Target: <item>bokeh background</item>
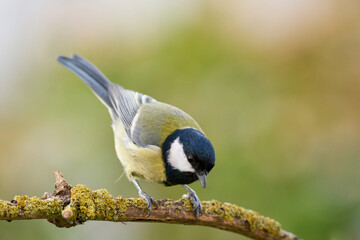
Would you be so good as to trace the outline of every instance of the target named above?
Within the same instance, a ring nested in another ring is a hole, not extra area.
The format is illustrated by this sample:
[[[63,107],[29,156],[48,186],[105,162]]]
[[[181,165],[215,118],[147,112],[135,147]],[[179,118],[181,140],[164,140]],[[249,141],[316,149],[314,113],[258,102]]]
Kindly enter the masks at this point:
[[[360,239],[360,65],[360,5],[358,1],[322,0],[265,1],[257,0],[229,1],[145,1],[91,1],[87,0],[69,1],[2,1],[0,7],[0,199],[9,200],[15,195],[41,196],[45,191],[52,191],[54,183],[52,171],[60,169],[71,185],[82,183],[93,189],[107,188],[113,196],[135,197],[138,193],[125,177],[115,183],[123,170],[115,154],[110,118],[106,109],[78,78],[55,61],[57,55],[77,53],[91,60],[113,81],[120,84],[181,108],[193,116],[200,124],[214,144],[217,157],[216,166],[208,177],[208,187],[204,191],[197,182],[191,185],[202,200],[218,199],[252,209],[281,222],[283,228],[305,239]],[[235,234],[209,228],[164,224],[92,222],[70,229],[59,229],[44,220],[0,222],[0,239],[185,239],[246,239]],[[142,182],[143,189],[154,197],[179,199],[185,191],[180,187],[166,188],[158,184]]]

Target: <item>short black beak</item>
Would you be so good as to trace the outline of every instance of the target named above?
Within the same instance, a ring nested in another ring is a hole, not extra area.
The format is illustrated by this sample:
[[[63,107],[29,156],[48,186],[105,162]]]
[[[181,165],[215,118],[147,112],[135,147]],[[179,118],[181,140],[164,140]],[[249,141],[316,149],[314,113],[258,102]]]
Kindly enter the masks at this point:
[[[197,173],[197,176],[200,182],[202,187],[205,188],[206,188],[206,174],[204,173]]]

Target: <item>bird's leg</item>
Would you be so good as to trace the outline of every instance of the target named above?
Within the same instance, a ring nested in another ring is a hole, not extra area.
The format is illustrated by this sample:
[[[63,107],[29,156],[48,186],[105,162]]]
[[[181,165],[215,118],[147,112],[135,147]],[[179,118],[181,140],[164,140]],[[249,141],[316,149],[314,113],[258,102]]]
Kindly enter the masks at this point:
[[[199,199],[196,194],[195,191],[188,186],[184,184],[185,185],[181,185],[188,191],[188,194],[186,194],[182,197],[185,198],[189,198],[190,202],[191,201],[195,214],[196,220],[198,219],[200,213],[202,213],[202,206]]]
[[[141,188],[138,183],[135,179],[133,179],[131,180],[137,189],[140,197],[144,199],[145,200],[147,205],[146,209],[150,211],[149,212],[148,216],[150,216],[152,208],[152,204],[154,204],[156,208],[157,207],[157,203],[156,200],[144,192]]]

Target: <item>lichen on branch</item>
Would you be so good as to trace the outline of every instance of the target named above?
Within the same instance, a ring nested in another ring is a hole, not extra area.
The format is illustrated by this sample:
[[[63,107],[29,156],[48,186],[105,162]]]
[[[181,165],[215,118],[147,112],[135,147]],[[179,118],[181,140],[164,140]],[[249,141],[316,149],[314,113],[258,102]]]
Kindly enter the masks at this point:
[[[158,207],[152,210],[150,217],[146,208],[146,202],[140,198],[124,198],[120,196],[113,198],[107,190],[102,189],[94,191],[81,184],[73,187],[66,182],[61,173],[58,171],[54,173],[56,179],[55,190],[53,194],[45,193],[42,198],[37,197],[15,196],[13,200],[9,201],[0,200],[0,220],[8,220],[6,221],[29,219],[46,219],[59,227],[72,227],[90,220],[101,221],[126,222],[132,221],[140,222],[144,221],[149,222],[156,222],[177,223],[189,225],[200,225],[212,227],[239,233],[254,239],[298,239],[296,236],[281,229],[281,225],[276,221],[260,215],[254,211],[245,209],[230,203],[222,203],[216,200],[210,201],[202,201],[203,212],[196,221],[193,211],[191,202],[186,199],[176,201],[170,200],[157,200]]]

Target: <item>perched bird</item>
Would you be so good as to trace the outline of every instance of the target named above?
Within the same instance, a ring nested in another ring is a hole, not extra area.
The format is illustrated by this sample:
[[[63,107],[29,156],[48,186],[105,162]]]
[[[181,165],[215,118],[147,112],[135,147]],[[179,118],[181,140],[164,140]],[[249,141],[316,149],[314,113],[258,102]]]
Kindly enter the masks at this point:
[[[193,206],[197,218],[203,209],[195,191],[186,185],[198,180],[204,189],[206,185],[206,177],[215,164],[215,155],[214,148],[197,123],[191,116],[178,108],[158,101],[149,96],[129,90],[109,81],[103,73],[92,64],[80,56],[74,55],[70,57],[60,56],[57,59],[60,63],[73,72],[85,82],[108,109],[112,119],[112,126],[114,133],[116,153],[122,164],[128,178],[136,187],[141,198],[145,199],[150,216],[152,203],[157,206],[156,201],[142,190],[137,180],[141,178],[171,186],[180,184],[188,191],[187,195]]]

